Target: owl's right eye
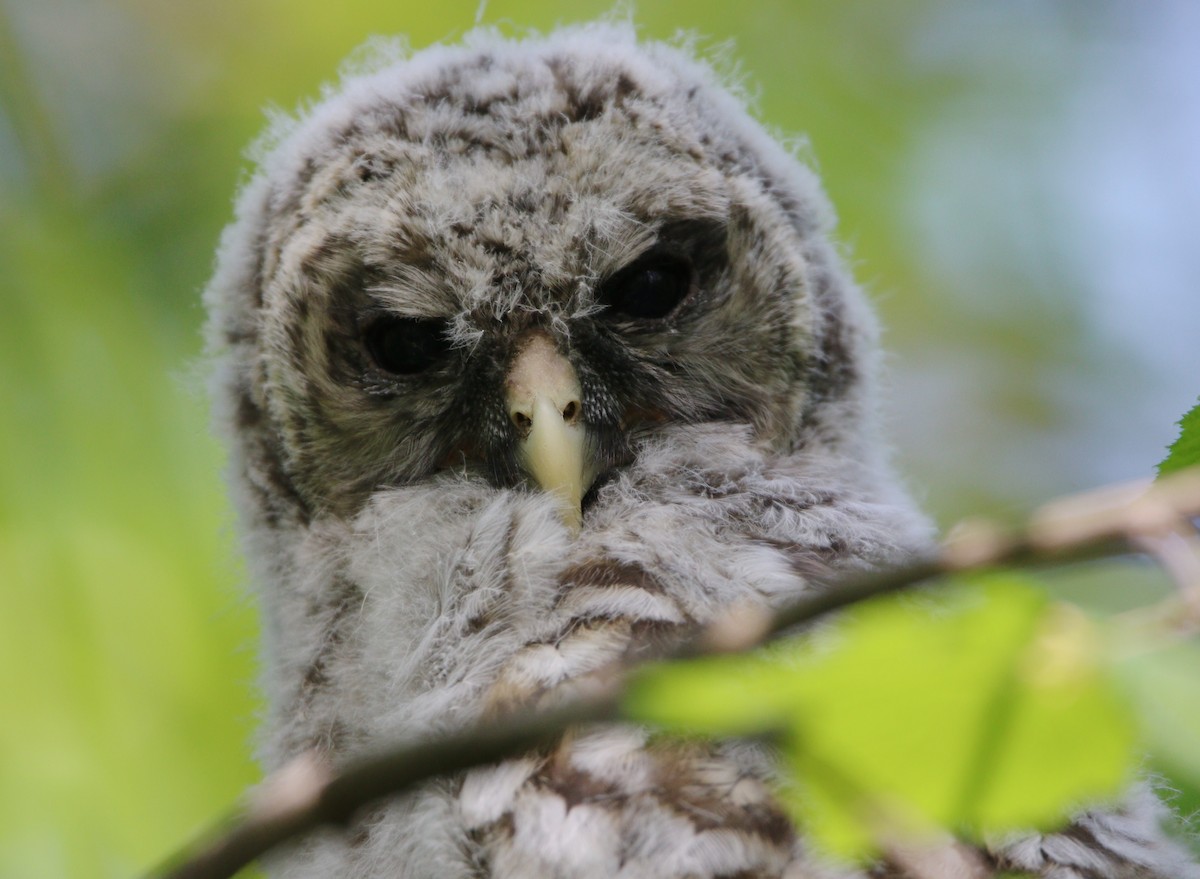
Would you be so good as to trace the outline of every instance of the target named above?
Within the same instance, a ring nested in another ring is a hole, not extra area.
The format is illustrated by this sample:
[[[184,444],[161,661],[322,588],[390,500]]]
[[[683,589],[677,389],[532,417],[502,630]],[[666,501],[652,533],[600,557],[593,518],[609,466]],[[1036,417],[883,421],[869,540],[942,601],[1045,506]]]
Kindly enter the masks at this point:
[[[609,279],[600,290],[599,298],[616,316],[638,320],[657,320],[667,317],[691,292],[693,285],[693,274],[691,266],[686,260],[671,254],[654,253],[638,260]]]
[[[437,319],[386,316],[375,320],[367,328],[364,334],[364,341],[371,357],[381,370],[396,375],[413,375],[424,371],[436,365],[450,349],[450,342],[447,336],[445,322]]]

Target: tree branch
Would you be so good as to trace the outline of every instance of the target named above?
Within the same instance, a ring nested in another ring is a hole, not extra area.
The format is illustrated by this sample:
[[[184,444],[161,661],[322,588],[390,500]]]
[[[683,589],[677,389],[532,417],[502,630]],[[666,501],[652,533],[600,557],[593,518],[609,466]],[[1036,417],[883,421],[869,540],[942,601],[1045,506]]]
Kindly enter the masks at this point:
[[[1200,515],[1200,467],[1152,483],[1115,487],[1055,501],[1037,510],[1022,528],[1007,528],[985,521],[970,521],[956,529],[937,554],[906,566],[854,580],[796,602],[775,614],[743,608],[718,621],[670,653],[671,658],[746,650],[835,611],[869,599],[909,589],[943,575],[1007,565],[1057,563],[1152,551],[1180,582],[1179,613],[1194,627],[1200,625],[1200,605],[1197,600],[1200,543],[1192,520]],[[618,719],[625,669],[616,669],[597,693],[553,711],[522,719],[511,718],[426,742],[397,745],[335,772],[312,754],[302,755],[265,780],[245,808],[175,856],[151,875],[172,879],[226,879],[277,845],[323,825],[345,824],[360,808],[381,797],[400,793],[430,778],[488,764],[554,742],[571,726]]]
[[[245,812],[226,822],[225,829],[210,833],[155,874],[173,879],[213,879],[229,877],[280,843],[324,825],[346,824],[357,810],[375,799],[407,789],[426,779],[478,765],[485,765],[553,742],[572,726],[617,718],[618,701],[613,697],[595,696],[551,712],[491,724],[433,740],[383,750],[333,773],[327,764],[310,752],[301,755],[268,778],[257,790]]]

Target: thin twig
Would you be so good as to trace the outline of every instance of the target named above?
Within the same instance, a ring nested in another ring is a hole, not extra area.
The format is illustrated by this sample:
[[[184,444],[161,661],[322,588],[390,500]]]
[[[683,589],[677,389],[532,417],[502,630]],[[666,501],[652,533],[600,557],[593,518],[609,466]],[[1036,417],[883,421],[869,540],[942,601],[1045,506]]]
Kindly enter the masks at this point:
[[[954,839],[944,839],[935,844],[916,845],[903,843],[884,846],[884,854],[891,863],[901,868],[906,876],[916,879],[990,879],[994,875],[977,850]]]
[[[1004,565],[1074,561],[1145,551],[1158,546],[1174,546],[1168,561],[1165,550],[1156,552],[1169,567],[1188,570],[1186,598],[1192,599],[1199,556],[1185,563],[1169,536],[1182,533],[1200,513],[1200,469],[1193,468],[1149,485],[1125,486],[1056,501],[1039,509],[1022,529],[1007,529],[985,522],[973,522],[959,529],[935,556],[896,569],[864,577],[804,599],[773,615],[741,608],[671,651],[671,658],[745,650],[833,612],[876,597],[909,589],[943,575]],[[623,674],[615,673],[603,691],[550,712],[521,719],[512,718],[422,743],[397,745],[335,773],[309,755],[300,757],[266,780],[249,806],[179,854],[152,875],[172,879],[226,879],[275,846],[324,824],[346,824],[358,809],[383,796],[397,794],[431,778],[498,761],[556,741],[570,726],[618,719]]]
[[[336,774],[309,752],[288,763],[259,787],[248,808],[178,856],[154,874],[174,879],[211,879],[229,877],[280,843],[324,825],[345,824],[363,806],[381,797],[403,791],[429,778],[487,764],[552,743],[572,726],[614,719],[619,705],[615,697],[593,697],[553,711],[524,718],[512,718],[414,745],[409,744],[362,758]]]

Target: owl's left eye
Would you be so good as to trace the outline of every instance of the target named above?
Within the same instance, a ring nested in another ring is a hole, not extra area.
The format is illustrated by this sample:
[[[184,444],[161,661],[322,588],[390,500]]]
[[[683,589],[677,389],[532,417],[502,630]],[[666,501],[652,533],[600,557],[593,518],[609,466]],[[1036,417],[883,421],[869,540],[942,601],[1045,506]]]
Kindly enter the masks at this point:
[[[691,292],[693,276],[691,265],[683,258],[667,254],[654,254],[638,260],[609,279],[600,290],[600,301],[618,315],[636,319],[661,319],[670,314]]]
[[[425,371],[438,363],[450,348],[444,321],[435,319],[387,316],[375,320],[367,328],[364,334],[364,341],[372,359],[381,370],[397,375],[412,375]]]

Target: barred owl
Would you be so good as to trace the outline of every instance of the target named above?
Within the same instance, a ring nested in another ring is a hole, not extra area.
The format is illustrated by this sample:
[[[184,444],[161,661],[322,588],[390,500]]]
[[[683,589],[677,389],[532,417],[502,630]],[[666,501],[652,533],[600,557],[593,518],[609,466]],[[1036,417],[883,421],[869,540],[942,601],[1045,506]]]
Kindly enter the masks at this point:
[[[737,605],[774,606],[852,573],[893,563],[927,545],[931,531],[890,468],[872,404],[876,346],[872,314],[829,241],[831,215],[814,174],[769,137],[707,66],[679,48],[639,43],[628,26],[593,25],[515,41],[476,31],[459,46],[435,47],[356,76],[271,138],[223,239],[208,297],[219,423],[230,443],[233,492],[264,614],[264,686],[269,702],[261,753],[268,769],[309,748],[340,762],[381,742],[428,735],[547,705],[586,686],[604,666],[675,637]],[[770,758],[754,745],[662,742],[635,728],[617,726],[572,734],[554,748],[439,782],[359,815],[347,832],[313,836],[278,857],[271,869],[285,877],[573,877],[862,876],[818,863],[770,793]],[[989,864],[1057,877],[1172,877],[1187,869],[1154,828],[1154,799],[1133,797],[1123,811],[1084,815],[1062,835],[1024,840],[988,854]]]

